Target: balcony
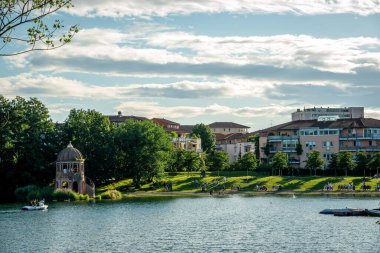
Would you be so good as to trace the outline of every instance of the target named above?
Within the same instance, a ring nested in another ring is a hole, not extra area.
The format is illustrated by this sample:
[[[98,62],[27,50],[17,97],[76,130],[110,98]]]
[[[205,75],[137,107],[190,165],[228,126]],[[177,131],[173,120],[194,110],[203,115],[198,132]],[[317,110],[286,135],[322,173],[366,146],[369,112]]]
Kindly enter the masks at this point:
[[[293,158],[289,158],[288,161],[289,164],[300,164],[300,160]]]
[[[294,152],[295,154],[296,150],[295,147],[285,147],[281,148],[274,147],[270,148],[270,153],[284,152],[285,153],[292,153]]]
[[[364,134],[364,136],[361,134],[342,134],[339,136],[340,140],[369,140],[380,140],[380,135],[378,134]]]
[[[285,140],[291,140],[298,141],[298,136],[286,136],[275,135],[271,136],[268,136],[267,138],[268,142],[281,142]]]
[[[368,146],[341,146],[340,149],[342,151],[349,151],[353,152],[366,151],[370,151],[375,152],[380,151],[380,146],[370,146],[366,145]]]

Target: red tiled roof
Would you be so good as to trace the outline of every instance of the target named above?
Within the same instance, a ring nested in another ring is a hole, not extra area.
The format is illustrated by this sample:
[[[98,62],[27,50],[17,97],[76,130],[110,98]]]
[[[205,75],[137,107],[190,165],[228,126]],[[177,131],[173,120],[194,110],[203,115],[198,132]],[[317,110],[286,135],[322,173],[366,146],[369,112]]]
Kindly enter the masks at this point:
[[[208,125],[211,128],[250,128],[250,127],[235,123],[231,122],[215,122]]]

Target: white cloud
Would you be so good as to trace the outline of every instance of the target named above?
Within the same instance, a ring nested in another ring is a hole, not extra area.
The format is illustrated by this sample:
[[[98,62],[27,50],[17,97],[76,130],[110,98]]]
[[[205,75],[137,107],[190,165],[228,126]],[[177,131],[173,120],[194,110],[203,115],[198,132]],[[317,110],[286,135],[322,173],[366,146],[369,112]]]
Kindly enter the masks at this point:
[[[116,108],[119,111],[126,112],[128,114],[144,116],[150,118],[156,117],[173,118],[192,118],[202,116],[225,115],[241,117],[249,117],[274,116],[281,114],[288,114],[296,108],[292,107],[277,105],[273,105],[262,107],[241,107],[237,108],[221,105],[216,103],[205,106],[163,106],[153,102],[130,101],[119,104]]]
[[[152,16],[158,16],[162,17],[170,15],[189,15],[193,13],[235,13],[239,14],[254,13],[292,13],[298,15],[314,15],[323,14],[352,13],[362,15],[368,15],[380,13],[380,3],[376,0],[309,0],[311,1],[300,0],[211,0],[206,1],[200,0],[163,1],[151,0],[131,0],[127,1],[113,0],[104,1],[100,0],[76,0],[74,8],[70,9],[71,13],[76,15],[93,17],[98,16],[114,17],[118,18],[125,17],[133,17],[148,18]]]
[[[230,72],[238,74],[241,69],[246,76],[250,71],[246,67],[252,68],[266,66],[279,69],[295,69],[310,68],[314,70],[335,73],[355,74],[357,68],[368,68],[380,70],[380,38],[358,37],[337,39],[317,38],[305,35],[249,36],[237,36],[215,37],[172,31],[168,27],[151,26],[147,25],[140,31],[134,29],[128,33],[123,33],[117,30],[93,28],[81,31],[72,43],[63,48],[47,52],[42,55],[38,53],[21,55],[7,59],[17,67],[28,66],[36,70],[63,72],[80,72],[122,75],[171,76],[198,76],[219,75],[224,72],[226,76],[230,75],[222,68],[230,68]],[[258,71],[262,74],[266,71]],[[155,27],[158,32],[154,32]]]

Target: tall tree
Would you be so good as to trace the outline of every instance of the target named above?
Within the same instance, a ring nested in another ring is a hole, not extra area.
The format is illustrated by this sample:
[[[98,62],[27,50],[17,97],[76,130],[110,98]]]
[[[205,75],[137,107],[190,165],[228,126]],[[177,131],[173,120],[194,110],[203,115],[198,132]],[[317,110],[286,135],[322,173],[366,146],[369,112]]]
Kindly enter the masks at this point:
[[[356,165],[354,160],[353,159],[352,153],[351,153],[347,151],[340,151],[338,154],[337,162],[339,168],[345,170],[345,174],[346,176],[348,175],[348,171],[350,171],[354,169]]]
[[[45,184],[51,181],[54,177],[54,169],[48,166],[55,158],[55,142],[54,138],[55,130],[54,124],[51,120],[47,109],[38,99],[32,98],[28,100],[18,97],[10,101],[0,96],[0,156],[0,175],[2,182],[0,185],[0,193],[13,191],[16,186],[23,186],[29,184]]]
[[[324,162],[319,151],[314,150],[307,154],[306,168],[310,169],[310,173],[313,169],[315,173],[314,174],[316,177],[316,170],[321,167],[323,166]]]
[[[288,158],[286,153],[281,152],[277,152],[274,156],[271,165],[274,169],[279,171],[279,176],[282,176],[282,170],[287,168],[288,166]]]
[[[168,165],[172,148],[171,138],[169,134],[167,134],[161,126],[156,125],[150,121],[139,121],[129,120],[115,129],[114,140],[117,149],[116,152],[118,156],[118,172],[120,177],[132,176],[135,187],[139,188],[142,180],[146,180],[150,181],[164,171],[164,170]]]
[[[331,159],[328,165],[328,167],[331,171],[333,168],[334,172],[334,175],[337,176],[338,162],[338,154],[332,154],[331,157]]]
[[[104,116],[100,113],[94,110],[82,110],[72,109],[68,117],[63,125],[64,140],[63,147],[67,145],[71,141],[74,147],[81,151],[85,159],[86,175],[97,183],[107,180],[113,176],[114,163],[114,147],[112,142],[111,127],[109,119]]]
[[[193,127],[192,132],[194,134],[198,135],[201,139],[201,145],[204,152],[209,153],[215,148],[215,136],[216,135],[212,134],[211,130],[208,126],[201,123],[202,124],[197,124]]]
[[[241,159],[239,159],[237,163],[239,170],[246,170],[247,172],[247,178],[248,176],[248,171],[252,171],[256,169],[258,165],[258,162],[256,156],[253,152],[249,152],[245,154],[244,154]]]
[[[48,20],[48,16],[53,16],[56,12],[63,8],[69,8],[73,7],[71,0],[0,0],[0,56],[11,56],[38,50],[49,50],[58,48],[70,42],[71,40],[78,31],[78,25],[70,26],[65,33],[61,34],[64,29],[63,21],[58,19],[53,22]]]

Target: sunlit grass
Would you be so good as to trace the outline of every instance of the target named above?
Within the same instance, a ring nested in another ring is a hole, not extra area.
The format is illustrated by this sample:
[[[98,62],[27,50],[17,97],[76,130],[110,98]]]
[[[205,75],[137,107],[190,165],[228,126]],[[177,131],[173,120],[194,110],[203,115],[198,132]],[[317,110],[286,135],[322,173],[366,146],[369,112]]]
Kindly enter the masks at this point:
[[[243,172],[239,173],[230,174],[230,176],[226,176],[226,182],[223,181],[224,176],[213,173],[208,173],[206,177],[202,178],[199,172],[196,173],[166,173],[159,178],[155,179],[154,181],[159,183],[159,187],[154,187],[154,183],[146,183],[142,184],[140,189],[135,189],[133,185],[132,179],[126,179],[102,186],[96,190],[100,193],[109,190],[117,190],[124,193],[141,192],[149,192],[164,193],[168,191],[163,187],[164,183],[172,182],[172,191],[188,193],[197,192],[201,192],[201,185],[208,183],[206,190],[219,190],[223,184],[227,192],[230,191],[232,186],[239,186],[242,191],[252,191],[256,190],[256,185],[260,186],[265,185],[268,189],[268,191],[272,191],[272,187],[281,185],[284,191],[321,191],[327,183],[332,183],[336,191],[339,185],[348,185],[351,181],[355,185],[357,190],[359,190],[362,183],[362,177],[320,177],[316,176],[300,177],[261,176],[257,175],[242,176]],[[375,187],[380,182],[380,179],[367,179],[366,184],[370,186],[373,191]],[[218,184],[213,184],[214,180],[218,180]]]

